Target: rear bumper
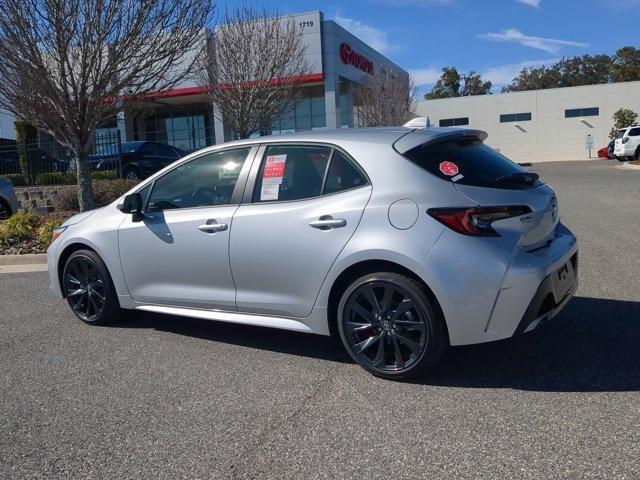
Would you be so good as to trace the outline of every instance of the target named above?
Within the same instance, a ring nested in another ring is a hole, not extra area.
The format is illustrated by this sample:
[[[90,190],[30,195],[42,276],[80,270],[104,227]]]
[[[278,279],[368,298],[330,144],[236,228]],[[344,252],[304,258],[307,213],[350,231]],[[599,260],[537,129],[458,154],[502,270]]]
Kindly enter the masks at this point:
[[[542,281],[523,316],[514,334],[515,335],[531,331],[550,320],[560,312],[573,296],[578,286],[578,253],[575,253],[570,260],[573,267],[574,275],[574,280],[566,293],[559,295],[555,292],[554,285],[554,278],[558,272],[553,272]]]
[[[630,144],[627,149],[627,144],[623,145],[614,147],[614,155],[620,157],[629,157],[633,156],[635,152],[631,147]]]
[[[445,318],[451,345],[464,345],[488,342],[509,338],[521,330],[525,330],[537,320],[535,326],[557,314],[575,292],[575,285],[563,290],[567,295],[544,304],[545,310],[530,305],[535,304],[539,307],[544,303],[537,298],[545,299],[550,275],[556,272],[578,252],[577,238],[563,225],[558,223],[552,241],[546,246],[533,251],[515,250],[507,242],[501,243],[487,239],[463,236],[446,230],[420,266],[419,274],[431,288],[439,303]],[[525,326],[520,328],[524,318]]]

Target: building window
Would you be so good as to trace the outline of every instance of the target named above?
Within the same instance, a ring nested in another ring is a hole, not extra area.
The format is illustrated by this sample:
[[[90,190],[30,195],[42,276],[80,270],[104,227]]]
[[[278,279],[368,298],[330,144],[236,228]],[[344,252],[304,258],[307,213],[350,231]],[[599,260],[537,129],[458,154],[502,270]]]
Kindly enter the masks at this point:
[[[565,112],[565,118],[571,118],[591,116],[599,116],[599,107],[594,107],[592,108],[588,108],[566,109]]]
[[[439,120],[439,126],[442,127],[461,126],[465,125],[469,125],[469,118],[467,117],[462,117],[458,118],[444,119]]]
[[[530,112],[528,113],[503,114],[500,115],[500,122],[503,123],[522,121],[532,121],[532,115]]]
[[[215,143],[212,119],[212,108],[206,104],[186,104],[184,105],[166,105],[150,110],[145,111],[134,119],[134,140],[156,141],[174,146],[188,152],[194,151]]]
[[[324,90],[323,84],[318,86],[304,87],[304,92],[303,99],[297,104],[295,108],[284,115],[280,118],[275,120],[270,130],[262,134],[271,134],[276,135],[282,133],[286,133],[298,131],[319,130],[326,129],[326,120]]]

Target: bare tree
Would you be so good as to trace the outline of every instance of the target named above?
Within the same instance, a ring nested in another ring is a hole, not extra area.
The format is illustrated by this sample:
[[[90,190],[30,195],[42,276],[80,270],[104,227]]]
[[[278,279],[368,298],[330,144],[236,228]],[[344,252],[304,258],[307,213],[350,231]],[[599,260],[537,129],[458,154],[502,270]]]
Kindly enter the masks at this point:
[[[11,112],[17,117],[52,135],[55,140],[71,148],[76,155],[80,207],[82,211],[93,208],[94,204],[88,160],[96,127],[113,118],[123,101],[147,97],[150,93],[170,89],[191,75],[197,52],[202,48],[204,30],[210,21],[214,6],[213,0],[0,0],[0,106]]]
[[[411,117],[411,113],[414,108],[417,96],[417,90],[412,80],[405,77],[400,77],[388,69],[386,72],[380,72],[355,88],[354,100],[358,126],[365,127],[397,126],[403,124]]]
[[[309,74],[312,68],[305,56],[306,50],[301,29],[297,27],[291,18],[283,17],[265,7],[257,8],[248,2],[231,9],[226,10],[221,23],[212,36],[202,57],[201,69],[196,77],[199,84],[208,94],[215,108],[216,116],[232,129],[235,138],[246,138],[257,132],[269,130],[274,121],[294,108],[301,99],[303,92],[298,83],[300,78]]]

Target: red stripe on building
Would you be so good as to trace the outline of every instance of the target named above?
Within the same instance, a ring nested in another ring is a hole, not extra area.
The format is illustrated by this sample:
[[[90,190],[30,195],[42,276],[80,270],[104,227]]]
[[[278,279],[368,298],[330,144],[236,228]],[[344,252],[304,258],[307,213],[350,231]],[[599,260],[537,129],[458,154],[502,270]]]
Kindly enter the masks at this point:
[[[144,98],[167,98],[187,96],[203,94],[207,91],[202,87],[197,86],[195,87],[189,87],[177,88],[145,95]],[[307,75],[301,76],[280,78],[272,79],[269,83],[273,85],[284,84],[300,84],[315,83],[324,81],[324,77],[323,73],[315,73]]]

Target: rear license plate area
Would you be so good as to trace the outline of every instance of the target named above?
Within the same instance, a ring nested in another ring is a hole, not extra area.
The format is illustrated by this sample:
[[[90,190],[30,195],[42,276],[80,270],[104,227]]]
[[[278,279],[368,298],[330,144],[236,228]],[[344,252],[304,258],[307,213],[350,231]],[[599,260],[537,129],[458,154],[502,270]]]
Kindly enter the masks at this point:
[[[574,285],[576,282],[576,276],[577,258],[572,258],[563,265],[551,275],[554,294],[557,303],[559,302],[564,298]]]

